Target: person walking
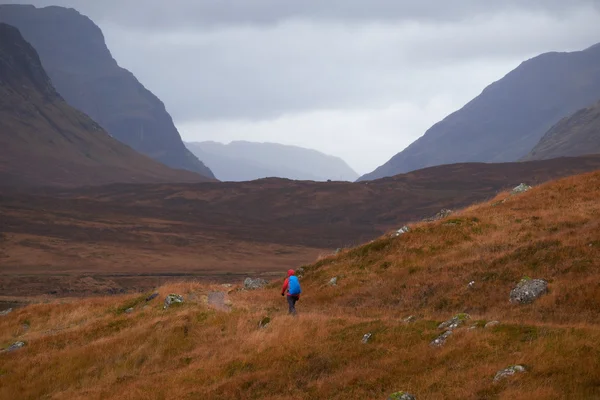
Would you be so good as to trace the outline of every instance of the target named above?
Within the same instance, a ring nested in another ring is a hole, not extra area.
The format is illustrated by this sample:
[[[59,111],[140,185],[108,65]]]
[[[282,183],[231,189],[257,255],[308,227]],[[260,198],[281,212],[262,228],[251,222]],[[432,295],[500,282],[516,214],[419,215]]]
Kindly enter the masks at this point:
[[[301,289],[298,277],[295,276],[295,271],[291,268],[287,273],[288,275],[284,282],[282,289],[281,295],[283,296],[287,293],[287,300],[289,308],[289,314],[295,316],[297,312],[296,311],[295,304],[300,299]]]

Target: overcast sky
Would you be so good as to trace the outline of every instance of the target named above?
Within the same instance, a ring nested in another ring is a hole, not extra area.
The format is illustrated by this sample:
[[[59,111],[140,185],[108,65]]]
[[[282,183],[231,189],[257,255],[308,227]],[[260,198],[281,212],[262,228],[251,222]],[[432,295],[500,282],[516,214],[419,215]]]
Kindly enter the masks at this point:
[[[132,71],[142,83],[164,101],[184,139],[190,141],[212,140],[226,142],[233,140],[268,141],[305,146],[344,158],[358,173],[367,173],[382,164],[425,132],[431,125],[459,108],[523,61],[543,52],[580,50],[600,42],[600,0],[258,0],[34,0],[11,2],[70,6],[89,16],[103,29],[110,49],[120,65]]]

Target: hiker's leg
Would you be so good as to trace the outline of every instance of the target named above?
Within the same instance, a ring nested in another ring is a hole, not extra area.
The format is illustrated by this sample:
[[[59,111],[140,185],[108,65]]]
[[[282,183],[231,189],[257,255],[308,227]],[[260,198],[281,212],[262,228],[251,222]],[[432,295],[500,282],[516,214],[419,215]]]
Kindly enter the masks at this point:
[[[295,313],[295,307],[294,303],[295,303],[293,296],[289,296],[288,294],[287,299],[287,300],[289,308],[289,314],[291,314]]]
[[[298,297],[294,296],[290,296],[292,297],[292,315],[296,315],[296,312],[295,305],[298,300]]]

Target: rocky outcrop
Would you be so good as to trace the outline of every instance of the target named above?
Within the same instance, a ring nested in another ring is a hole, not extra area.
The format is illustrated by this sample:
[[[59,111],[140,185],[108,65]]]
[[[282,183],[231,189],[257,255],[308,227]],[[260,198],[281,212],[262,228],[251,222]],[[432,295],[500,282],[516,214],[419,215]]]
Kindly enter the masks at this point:
[[[455,329],[463,325],[470,319],[470,315],[465,313],[460,313],[462,314],[458,314],[452,318],[438,325],[438,329],[454,330]]]
[[[510,302],[517,304],[528,304],[532,303],[541,296],[547,292],[548,288],[548,283],[544,280],[540,279],[536,279],[524,278],[519,282],[515,288],[511,290],[510,295]]]
[[[176,294],[170,294],[166,296],[164,303],[164,309],[168,309],[171,305],[176,304],[180,304],[184,303],[184,299],[183,296]]]
[[[249,277],[244,280],[244,282],[243,286],[245,290],[256,290],[264,288],[268,283],[267,281],[261,278],[256,278],[254,279]]]
[[[515,366],[510,366],[505,369],[502,370],[497,372],[494,378],[494,381],[497,382],[504,379],[512,376],[518,373],[522,373],[526,372],[526,368],[524,366],[520,365],[513,365]]]
[[[400,392],[396,392],[391,394],[388,398],[387,400],[416,400],[416,398],[412,395],[408,393],[401,391]]]

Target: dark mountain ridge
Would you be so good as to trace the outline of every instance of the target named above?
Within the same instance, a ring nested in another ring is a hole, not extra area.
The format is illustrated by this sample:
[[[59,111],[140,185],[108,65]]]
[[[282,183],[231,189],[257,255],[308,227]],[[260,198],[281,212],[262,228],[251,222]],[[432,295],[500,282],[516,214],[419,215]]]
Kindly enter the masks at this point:
[[[420,138],[372,173],[364,175],[360,180],[370,180],[406,172],[430,166],[466,162],[506,162],[517,161],[528,153],[548,130],[562,118],[596,101],[600,92],[600,46],[596,45],[582,51],[544,54],[524,62],[517,68],[498,81],[490,85],[478,96],[463,107],[432,127]]]
[[[86,113],[117,139],[144,154],[171,167],[193,171],[214,179],[212,172],[185,147],[175,126],[163,103],[140,83],[131,72],[119,67],[106,45],[102,31],[88,18],[75,10],[54,6],[43,8],[24,5],[0,5],[0,21],[16,26],[25,38],[37,51],[44,67],[57,90],[70,105]]]

